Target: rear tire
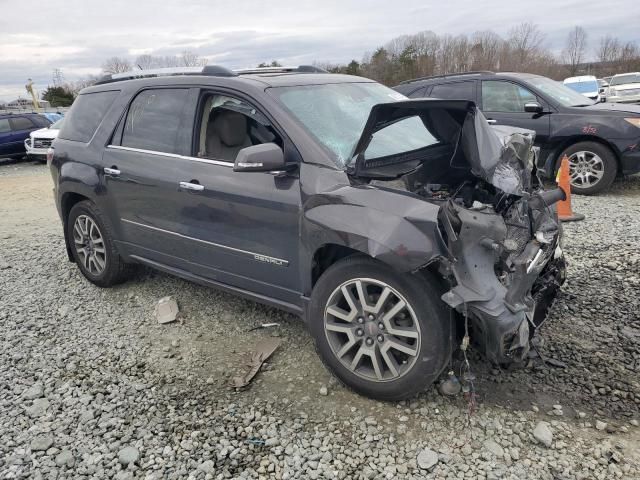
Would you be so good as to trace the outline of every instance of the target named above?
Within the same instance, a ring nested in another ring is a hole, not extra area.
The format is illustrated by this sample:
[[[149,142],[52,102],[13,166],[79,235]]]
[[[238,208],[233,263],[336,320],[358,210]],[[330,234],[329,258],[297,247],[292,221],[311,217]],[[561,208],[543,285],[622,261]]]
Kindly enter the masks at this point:
[[[408,398],[424,390],[438,378],[450,359],[452,327],[449,311],[439,297],[442,290],[434,278],[396,272],[386,265],[365,256],[353,256],[339,261],[322,274],[312,292],[309,314],[309,325],[319,354],[324,364],[338,379],[358,393],[376,399],[392,401]],[[361,300],[364,296],[366,306]]]
[[[600,192],[610,187],[616,176],[618,169],[617,161],[614,154],[608,147],[596,142],[585,141],[576,143],[570,146],[561,153],[558,160],[557,168],[559,168],[561,159],[566,155],[569,159],[570,167],[571,189],[572,193],[586,195],[592,195]]]
[[[96,205],[86,200],[77,203],[70,210],[67,221],[67,236],[73,257],[83,275],[91,282],[100,287],[110,287],[126,280],[130,272],[130,266],[124,262],[116,250],[111,229]]]

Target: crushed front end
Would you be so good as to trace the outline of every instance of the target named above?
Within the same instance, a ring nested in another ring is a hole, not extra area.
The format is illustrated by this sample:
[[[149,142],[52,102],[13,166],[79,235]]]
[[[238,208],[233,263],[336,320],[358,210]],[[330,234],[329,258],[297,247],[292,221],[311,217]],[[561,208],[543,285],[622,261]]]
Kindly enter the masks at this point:
[[[450,250],[449,270],[453,287],[441,297],[444,301],[471,322],[474,340],[489,359],[497,364],[522,360],[529,350],[529,339],[546,318],[549,308],[565,278],[565,263],[560,244],[561,228],[551,208],[525,199],[519,199],[500,212],[494,205],[477,203],[469,209],[451,199],[442,207],[439,218]]]
[[[565,262],[561,247],[562,228],[553,205],[566,197],[562,189],[545,190],[534,174],[534,132],[511,127],[491,127],[473,102],[457,101],[421,100],[378,105],[372,111],[366,128],[355,152],[357,160],[353,172],[354,177],[403,189],[439,206],[438,221],[440,232],[448,250],[447,258],[441,258],[439,271],[449,287],[441,299],[458,312],[471,329],[471,339],[491,362],[508,363],[522,360],[529,351],[530,340],[543,322],[565,278]],[[412,116],[418,116],[437,142],[431,147],[381,158],[366,159],[367,146],[376,132]]]

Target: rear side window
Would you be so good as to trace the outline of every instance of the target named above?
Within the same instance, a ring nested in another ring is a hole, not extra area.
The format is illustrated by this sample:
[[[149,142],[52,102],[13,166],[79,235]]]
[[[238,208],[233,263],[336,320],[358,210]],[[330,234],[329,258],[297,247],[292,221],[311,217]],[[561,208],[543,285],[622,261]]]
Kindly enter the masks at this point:
[[[45,127],[49,126],[52,122],[47,119],[46,117],[38,115],[36,115],[31,117],[31,119],[36,125],[41,127]]]
[[[0,119],[0,133],[5,133],[10,131],[11,129],[8,119]]]
[[[30,129],[34,128],[34,124],[28,118],[22,117],[17,117],[9,119],[12,130],[17,131]]]
[[[63,127],[60,132],[59,137],[64,139],[87,143],[92,138],[105,115],[119,93],[119,91],[106,91],[79,95],[74,102],[70,111],[65,117],[65,121]]]
[[[475,101],[475,96],[474,81],[462,81],[464,82],[459,82],[436,85],[433,88],[430,94],[431,97],[443,99],[464,100]]]
[[[121,146],[167,153],[178,153],[179,148],[176,140],[179,133],[183,108],[187,102],[188,89],[156,89],[152,90],[146,90],[137,95],[129,109],[124,126]]]
[[[408,95],[411,98],[422,98],[427,96],[426,92],[428,87],[422,87]]]

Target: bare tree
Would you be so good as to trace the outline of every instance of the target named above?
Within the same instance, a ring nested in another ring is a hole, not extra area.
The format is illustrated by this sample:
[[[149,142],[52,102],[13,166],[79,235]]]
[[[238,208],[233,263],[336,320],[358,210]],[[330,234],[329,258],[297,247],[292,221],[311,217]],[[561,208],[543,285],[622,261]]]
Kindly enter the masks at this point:
[[[599,44],[596,54],[599,62],[603,63],[612,62],[616,60],[620,53],[621,48],[619,40],[609,35],[601,38]]]
[[[475,32],[472,36],[471,40],[472,70],[498,70],[500,67],[500,52],[503,47],[504,42],[501,37],[494,32],[490,31]]]
[[[616,38],[608,35],[601,38],[596,53],[598,59],[600,63],[599,69],[603,75],[621,73],[640,69],[640,51],[637,44],[632,42],[622,43]]]
[[[621,46],[620,54],[618,60],[618,72],[621,73],[637,70],[640,66],[640,51],[637,44],[632,42],[628,42]]]
[[[455,72],[455,58],[454,60],[456,46],[455,45],[455,37],[448,34],[441,37],[437,57],[437,72],[443,74]]]
[[[542,50],[542,44],[545,37],[540,31],[537,25],[529,22],[525,22],[511,29],[507,42],[509,52],[507,57],[510,57],[510,68],[514,70],[522,70],[528,62]]]
[[[183,66],[187,67],[191,67],[200,66],[201,64],[200,60],[197,54],[189,51],[183,51],[180,58]]]
[[[142,54],[137,57],[134,62],[136,66],[143,70],[147,70],[156,67],[157,63],[157,58],[149,54]]]
[[[570,76],[575,76],[579,69],[580,65],[584,62],[587,43],[587,32],[581,27],[576,25],[570,32],[567,39],[567,43],[563,51],[562,56],[563,60],[568,67]]]
[[[102,68],[103,72],[107,74],[122,73],[131,70],[132,68],[131,64],[128,59],[114,56],[108,59],[103,63]]]

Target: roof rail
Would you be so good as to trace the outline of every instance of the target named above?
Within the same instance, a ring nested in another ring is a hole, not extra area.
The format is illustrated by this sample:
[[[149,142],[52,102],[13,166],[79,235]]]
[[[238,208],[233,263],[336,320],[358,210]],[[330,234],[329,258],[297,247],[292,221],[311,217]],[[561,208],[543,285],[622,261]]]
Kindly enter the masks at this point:
[[[399,84],[407,84],[419,81],[432,79],[439,78],[443,78],[460,76],[471,75],[490,74],[492,75],[496,73],[492,71],[467,71],[469,72],[451,73],[439,75],[427,76],[413,79],[404,81]]]
[[[166,76],[185,75],[201,75],[210,76],[229,77],[236,76],[236,73],[224,67],[216,65],[208,65],[203,67],[176,67],[162,68],[143,70],[136,70],[106,75],[99,80],[96,84],[97,85],[119,81],[141,78],[146,78]]]
[[[235,73],[239,75],[249,74],[272,73],[329,73],[328,71],[319,67],[311,65],[301,65],[299,66],[274,66],[260,67],[245,69],[234,70]]]
[[[303,65],[295,67],[261,67],[249,69],[233,70],[233,71],[221,66],[215,65],[209,65],[202,67],[173,67],[130,71],[106,75],[96,82],[97,85],[133,79],[182,75],[198,75],[224,77],[229,77],[246,74],[273,73],[328,73],[325,69],[311,65]]]

